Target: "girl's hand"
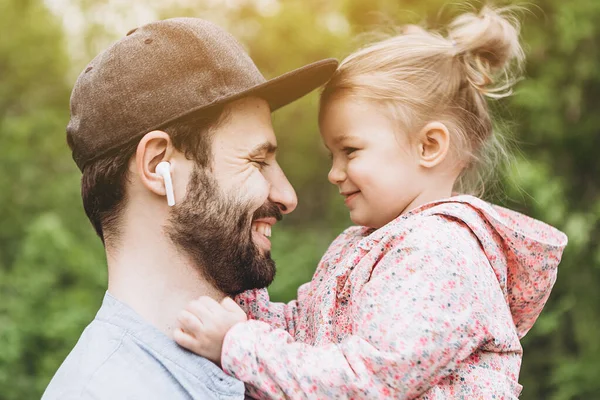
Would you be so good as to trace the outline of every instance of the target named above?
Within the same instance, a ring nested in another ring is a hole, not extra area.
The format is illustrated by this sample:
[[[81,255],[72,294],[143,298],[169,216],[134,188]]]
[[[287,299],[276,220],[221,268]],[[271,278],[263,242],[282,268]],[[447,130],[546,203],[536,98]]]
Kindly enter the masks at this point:
[[[183,347],[210,360],[220,366],[221,364],[221,354],[224,338],[229,329],[239,322],[245,322],[247,317],[243,310],[230,298],[226,297],[219,303],[209,297],[203,296],[189,303],[185,310],[182,311],[178,317],[180,327],[174,331],[173,336],[176,342]]]

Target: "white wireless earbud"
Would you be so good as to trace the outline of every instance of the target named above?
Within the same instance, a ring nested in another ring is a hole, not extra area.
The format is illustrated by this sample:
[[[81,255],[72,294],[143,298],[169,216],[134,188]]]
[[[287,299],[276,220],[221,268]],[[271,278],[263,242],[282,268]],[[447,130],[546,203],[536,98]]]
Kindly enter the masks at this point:
[[[167,202],[169,206],[175,205],[174,194],[170,170],[170,163],[165,161],[159,163],[156,167],[156,173],[160,175],[163,179],[165,184],[165,189],[167,198]]]

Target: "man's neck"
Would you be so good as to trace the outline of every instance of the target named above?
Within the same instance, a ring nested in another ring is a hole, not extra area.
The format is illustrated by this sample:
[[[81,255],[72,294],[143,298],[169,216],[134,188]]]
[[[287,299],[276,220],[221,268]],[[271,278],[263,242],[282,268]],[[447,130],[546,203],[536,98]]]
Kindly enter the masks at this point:
[[[129,306],[148,322],[170,337],[177,326],[177,317],[180,311],[184,309],[189,301],[203,295],[210,296],[219,301],[225,296],[204,279],[198,268],[192,265],[186,257],[176,249],[169,239],[161,234],[156,234],[156,230],[140,229],[136,232],[125,232],[120,238],[121,245],[116,249],[107,248],[107,256],[109,272],[108,290],[111,295]]]

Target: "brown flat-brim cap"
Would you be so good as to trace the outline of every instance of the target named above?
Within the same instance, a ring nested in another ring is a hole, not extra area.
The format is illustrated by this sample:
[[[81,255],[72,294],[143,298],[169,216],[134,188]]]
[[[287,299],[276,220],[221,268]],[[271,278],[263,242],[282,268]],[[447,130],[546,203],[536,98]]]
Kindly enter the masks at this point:
[[[73,158],[81,171],[87,164],[140,138],[147,133],[192,113],[208,112],[211,108],[243,97],[254,96],[265,99],[273,111],[303,96],[327,82],[339,63],[334,59],[321,60],[267,81],[236,39],[219,27],[205,20],[194,18],[176,18],[151,23],[134,30],[93,59],[77,79],[71,97],[71,118],[67,127],[67,140],[73,152]]]

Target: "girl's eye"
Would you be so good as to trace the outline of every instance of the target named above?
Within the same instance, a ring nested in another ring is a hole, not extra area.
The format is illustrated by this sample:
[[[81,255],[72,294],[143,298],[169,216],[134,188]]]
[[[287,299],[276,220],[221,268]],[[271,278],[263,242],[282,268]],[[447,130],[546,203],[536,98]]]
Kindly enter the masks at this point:
[[[349,155],[353,153],[358,150],[357,148],[349,147],[345,147],[341,150],[347,155]]]

